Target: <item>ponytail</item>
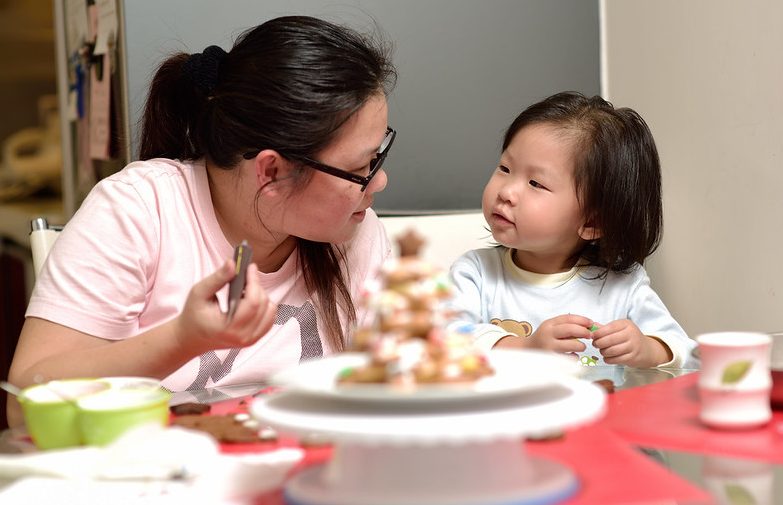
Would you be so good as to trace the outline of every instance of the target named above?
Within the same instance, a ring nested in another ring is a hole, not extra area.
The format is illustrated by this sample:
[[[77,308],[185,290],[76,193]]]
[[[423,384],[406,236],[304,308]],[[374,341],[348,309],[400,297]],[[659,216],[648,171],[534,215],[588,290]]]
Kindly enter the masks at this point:
[[[205,154],[196,136],[200,119],[218,82],[220,66],[228,54],[219,46],[210,46],[201,53],[192,54],[178,53],[165,60],[158,68],[151,84],[143,117],[140,153],[140,160],[161,157],[173,159],[196,159]]]
[[[176,159],[186,159],[193,158],[194,150],[189,134],[195,122],[195,116],[198,105],[197,92],[193,84],[183,76],[183,69],[190,56],[185,53],[178,53],[165,60],[158,68],[150,86],[142,121],[140,148],[139,156],[142,160],[161,157]]]

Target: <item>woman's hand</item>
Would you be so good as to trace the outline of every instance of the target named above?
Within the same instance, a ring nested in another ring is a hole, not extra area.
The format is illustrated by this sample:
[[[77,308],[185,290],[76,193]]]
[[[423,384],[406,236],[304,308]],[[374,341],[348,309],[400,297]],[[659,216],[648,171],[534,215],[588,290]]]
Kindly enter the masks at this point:
[[[563,353],[581,352],[586,348],[585,344],[577,339],[590,338],[591,334],[589,328],[593,326],[593,321],[585,317],[572,314],[565,314],[544,321],[526,340],[530,341],[529,347],[533,347]]]
[[[266,293],[259,284],[257,265],[251,263],[247,269],[244,295],[238,306],[230,322],[217,303],[216,293],[226,285],[234,276],[234,263],[230,259],[217,271],[194,285],[189,294],[182,312],[178,318],[177,336],[182,345],[190,346],[200,354],[210,350],[250,346],[268,332],[275,320],[277,309],[276,304],[270,302]]]
[[[656,338],[644,335],[634,322],[627,320],[617,320],[600,327],[593,332],[593,344],[601,353],[606,364],[619,364],[641,368],[653,367],[672,360],[671,350],[662,342]]]

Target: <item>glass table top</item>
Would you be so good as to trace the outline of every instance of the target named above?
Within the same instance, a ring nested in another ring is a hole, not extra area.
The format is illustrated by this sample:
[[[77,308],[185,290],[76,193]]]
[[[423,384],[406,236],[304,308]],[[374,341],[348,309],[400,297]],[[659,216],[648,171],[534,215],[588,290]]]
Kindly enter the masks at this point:
[[[640,447],[639,450],[662,466],[710,493],[714,499],[713,503],[731,505],[783,503],[783,465],[755,460],[659,449],[652,447]],[[606,366],[587,367],[582,378],[589,381],[607,379],[614,383],[616,391],[660,382],[697,371],[693,369],[636,369]],[[237,385],[193,391],[173,393],[171,405],[191,402],[202,403],[214,403],[233,398],[243,397],[256,394],[268,385],[259,383]],[[14,440],[12,430],[7,430],[0,435],[0,454],[25,452]]]

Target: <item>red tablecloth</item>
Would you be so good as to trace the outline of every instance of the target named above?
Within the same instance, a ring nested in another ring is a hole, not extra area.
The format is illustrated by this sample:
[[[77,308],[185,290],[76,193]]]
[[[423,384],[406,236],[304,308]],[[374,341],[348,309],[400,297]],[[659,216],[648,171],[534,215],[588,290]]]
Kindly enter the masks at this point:
[[[733,457],[759,459],[776,463],[783,463],[783,411],[773,411],[773,420],[765,426],[751,430],[729,431],[709,428],[699,421],[698,373],[692,373],[671,380],[616,392],[608,397],[608,413],[603,424],[630,443],[641,446]]]
[[[526,450],[532,455],[561,462],[574,470],[580,482],[579,492],[561,505],[625,505],[670,502],[697,504],[712,504],[709,494],[656,463],[606,428],[602,420],[591,425],[570,431],[561,439],[545,441],[526,441]],[[273,443],[245,444],[225,444],[221,447],[226,452],[264,451],[282,447],[298,446],[298,442],[288,437]],[[328,446],[316,447],[307,447],[305,459],[294,471],[308,465],[328,462],[332,452]],[[237,399],[213,405],[212,413],[217,414],[245,411],[248,405]],[[284,503],[281,490],[256,498],[255,503],[259,505],[280,505]]]

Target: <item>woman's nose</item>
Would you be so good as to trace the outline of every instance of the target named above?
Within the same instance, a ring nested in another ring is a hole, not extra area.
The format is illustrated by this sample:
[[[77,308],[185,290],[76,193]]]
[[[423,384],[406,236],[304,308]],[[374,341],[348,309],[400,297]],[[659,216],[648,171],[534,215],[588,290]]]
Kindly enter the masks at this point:
[[[387,184],[388,180],[385,170],[382,167],[378,172],[373,178],[367,186],[366,191],[371,194],[380,192],[384,190]]]

